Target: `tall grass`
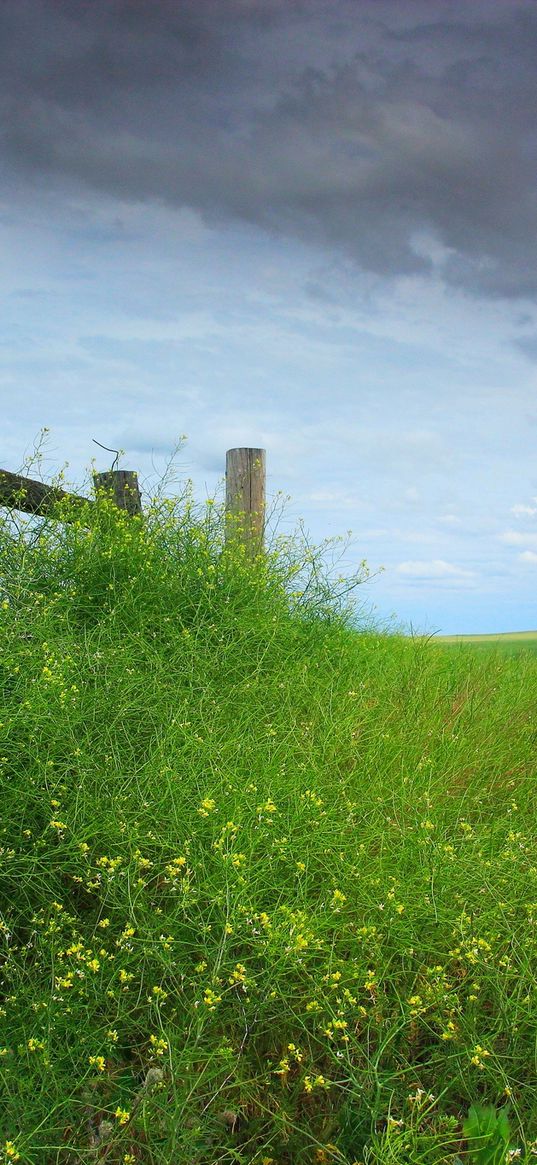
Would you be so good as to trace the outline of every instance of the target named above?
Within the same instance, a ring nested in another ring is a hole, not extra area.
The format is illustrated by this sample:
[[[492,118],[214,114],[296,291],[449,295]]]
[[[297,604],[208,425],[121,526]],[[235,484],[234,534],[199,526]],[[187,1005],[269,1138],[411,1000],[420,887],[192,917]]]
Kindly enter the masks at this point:
[[[18,532],[8,520],[1,526],[1,869],[0,1138],[5,1160],[37,1165],[105,1162],[109,1165],[277,1165],[454,1162],[471,1148],[463,1130],[470,1105],[510,1106],[514,1145],[528,1162],[537,1132],[535,1079],[537,867],[535,762],[537,663],[530,655],[501,659],[352,627],[343,585],[339,601],[315,548],[285,539],[255,561],[223,541],[222,513],[212,502],[197,510],[187,493],[174,502],[157,501],[141,519],[125,517],[106,502],[75,522],[45,520]]]

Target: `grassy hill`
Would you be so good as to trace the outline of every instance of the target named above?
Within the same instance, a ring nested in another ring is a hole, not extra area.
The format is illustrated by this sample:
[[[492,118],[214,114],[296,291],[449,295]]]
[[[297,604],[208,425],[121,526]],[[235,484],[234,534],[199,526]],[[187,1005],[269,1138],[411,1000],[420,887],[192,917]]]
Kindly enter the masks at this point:
[[[85,521],[32,523],[21,534],[7,521],[0,529],[3,597],[0,601],[1,675],[0,972],[0,1155],[30,1165],[157,1165],[454,1163],[469,1149],[463,1124],[471,1103],[510,1108],[511,1143],[529,1163],[537,1126],[535,1066],[537,872],[535,763],[537,664],[533,658],[456,651],[369,630],[357,635],[314,550],[288,541],[255,562],[222,542],[222,517],[211,504],[199,513],[186,498],[154,506],[141,522],[105,505]]]

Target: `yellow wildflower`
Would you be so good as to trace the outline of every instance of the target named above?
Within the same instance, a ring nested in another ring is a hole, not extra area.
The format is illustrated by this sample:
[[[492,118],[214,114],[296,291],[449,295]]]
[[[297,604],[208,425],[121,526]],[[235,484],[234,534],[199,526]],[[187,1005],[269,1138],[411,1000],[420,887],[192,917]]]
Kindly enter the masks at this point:
[[[43,1041],[33,1038],[28,1039],[28,1047],[29,1051],[34,1052],[40,1050],[44,1050],[45,1045]]]
[[[304,1089],[307,1093],[311,1093],[316,1087],[321,1087],[325,1088],[328,1087],[326,1079],[320,1074],[313,1078],[309,1075],[305,1075],[303,1083]]]
[[[242,963],[237,963],[228,981],[232,985],[241,984],[245,984],[246,980],[246,968]]]
[[[211,798],[206,797],[202,801],[200,807],[198,808],[198,812],[201,816],[206,817],[212,812],[216,809],[216,805],[215,801]]]
[[[168,1049],[168,1042],[164,1038],[153,1035],[150,1036],[150,1042],[153,1054],[159,1056],[163,1056]]]
[[[152,1002],[157,999],[163,1003],[168,997],[168,993],[160,986],[157,985],[152,987],[152,995],[148,997],[148,1001]]]
[[[271,798],[268,798],[264,804],[257,806],[257,812],[266,812],[271,814],[277,812],[277,807]]]
[[[209,1011],[214,1011],[218,1003],[221,1002],[221,996],[217,995],[211,988],[206,988],[205,991],[203,1002],[207,1007]]]
[[[484,1059],[490,1057],[491,1053],[487,1050],[479,1045],[476,1045],[474,1049],[474,1053],[471,1058],[470,1062],[474,1065],[481,1069],[485,1068]]]

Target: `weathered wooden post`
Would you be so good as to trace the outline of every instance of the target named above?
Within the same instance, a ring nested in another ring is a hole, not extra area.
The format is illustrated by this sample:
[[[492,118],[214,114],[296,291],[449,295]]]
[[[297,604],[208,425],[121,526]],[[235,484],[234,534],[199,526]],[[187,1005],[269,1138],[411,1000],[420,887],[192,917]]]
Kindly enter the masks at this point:
[[[254,448],[237,448],[226,451],[226,541],[236,540],[243,544],[248,554],[253,556],[263,549],[265,519],[266,489],[266,454],[264,449]]]
[[[112,470],[92,475],[96,492],[103,491],[109,494],[115,504],[132,516],[142,513],[141,497],[139,488],[137,475],[136,471],[120,470]]]

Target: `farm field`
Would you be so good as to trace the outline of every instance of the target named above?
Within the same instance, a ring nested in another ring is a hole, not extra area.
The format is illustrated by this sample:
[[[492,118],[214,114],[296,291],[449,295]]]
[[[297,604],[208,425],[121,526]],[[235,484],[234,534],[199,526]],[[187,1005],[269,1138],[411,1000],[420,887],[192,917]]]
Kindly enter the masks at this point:
[[[473,649],[482,650],[496,650],[513,654],[521,652],[533,652],[537,650],[537,631],[525,631],[494,634],[448,636],[434,636],[434,642],[442,646],[455,646],[464,647],[469,646]]]
[[[426,1165],[491,1162],[536,1160],[537,893],[535,744],[537,735],[537,659],[529,652],[514,656],[364,630],[358,635],[315,550],[285,538],[254,561],[222,540],[222,516],[211,502],[199,511],[185,495],[172,503],[156,502],[141,522],[103,502],[91,521],[29,523],[26,533],[1,523],[0,674],[2,680],[0,870],[0,1160],[28,1165],[247,1165]],[[467,1124],[469,1108],[490,1106],[488,1130]]]

